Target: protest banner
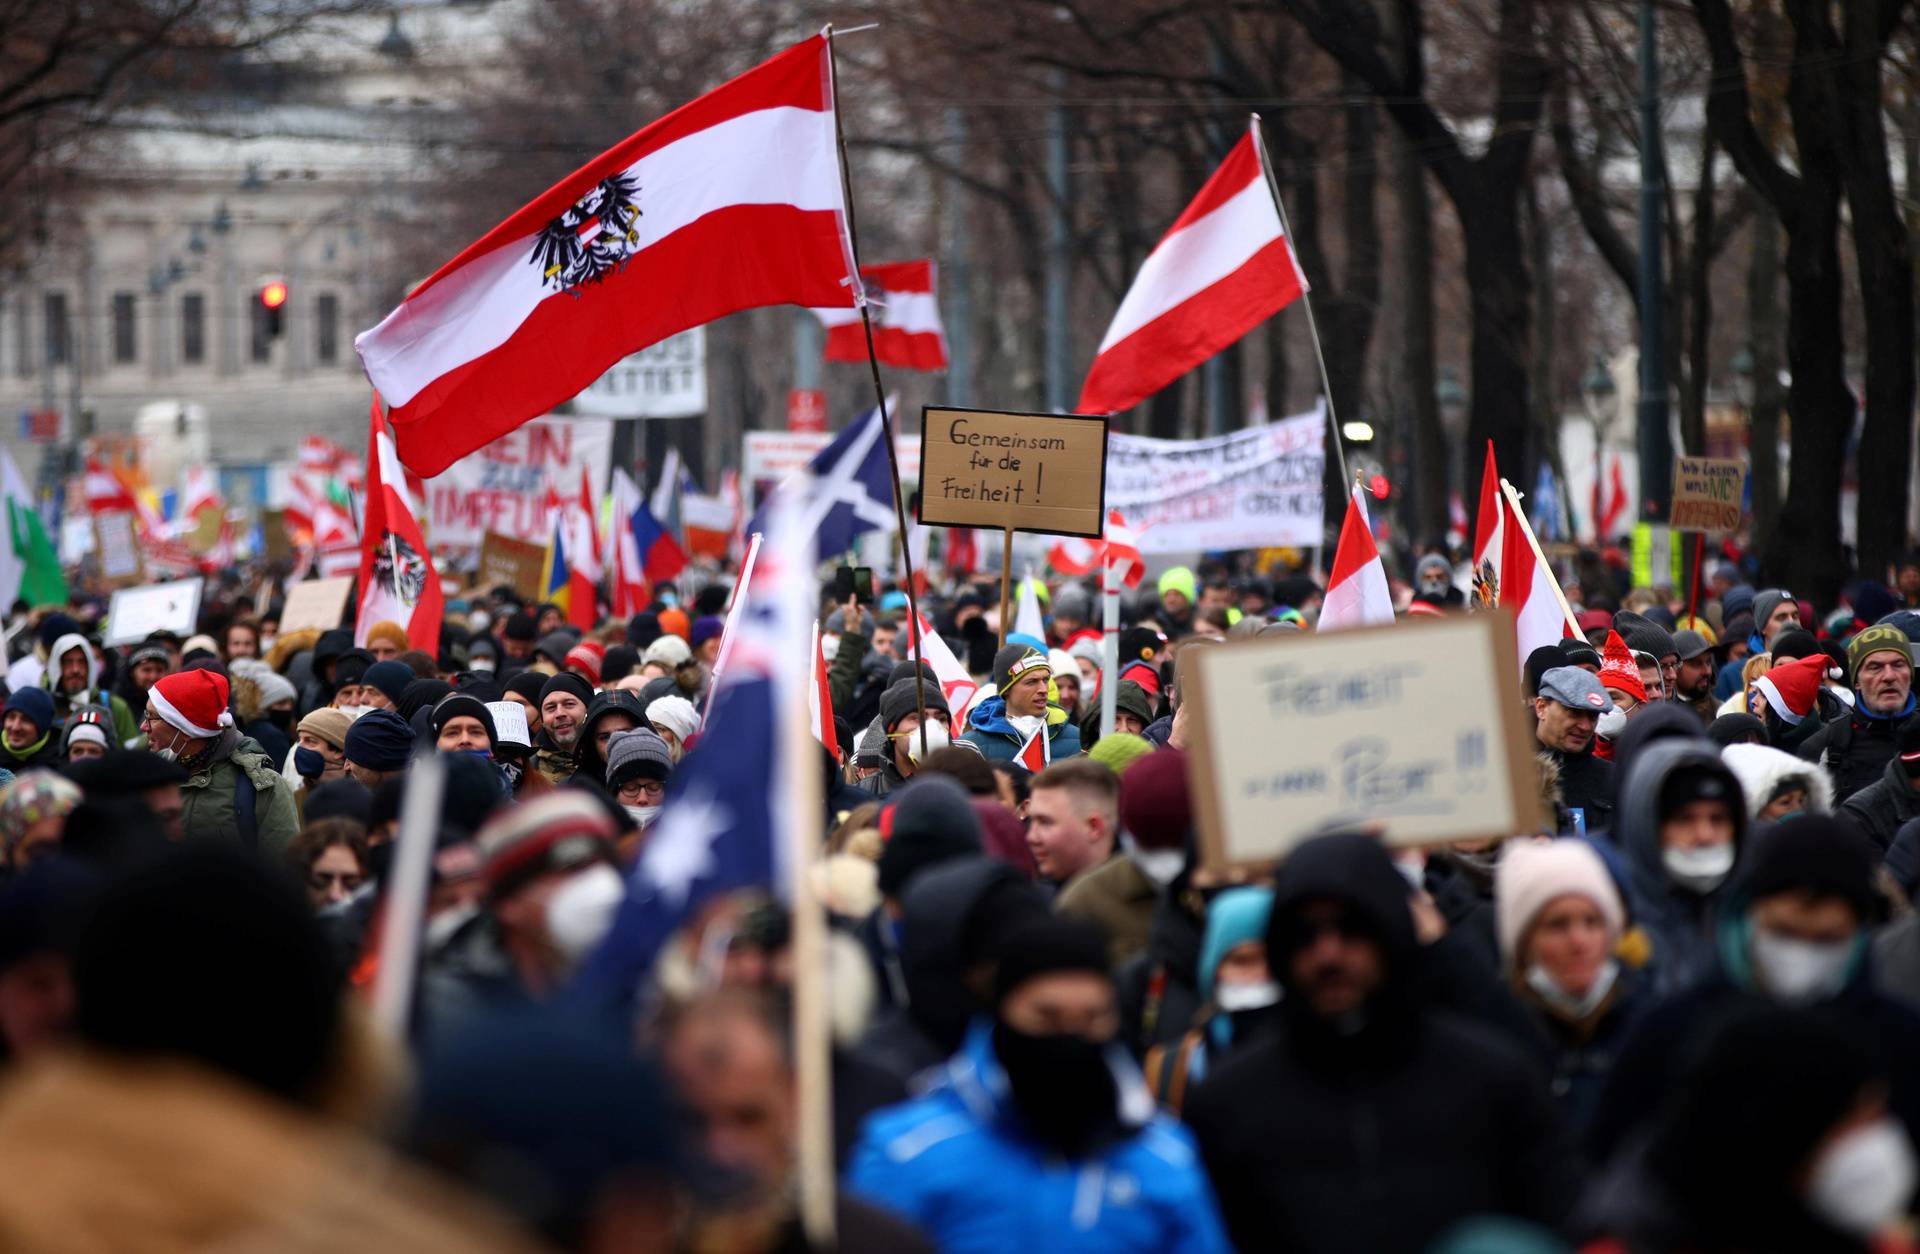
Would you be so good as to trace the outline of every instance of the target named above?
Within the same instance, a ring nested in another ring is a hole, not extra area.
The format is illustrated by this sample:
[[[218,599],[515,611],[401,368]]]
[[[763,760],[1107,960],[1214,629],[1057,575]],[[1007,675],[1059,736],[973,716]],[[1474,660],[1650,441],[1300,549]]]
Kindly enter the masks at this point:
[[[757,503],[760,495],[807,465],[834,438],[829,432],[751,431],[743,435],[741,478],[752,502]],[[910,483],[917,479],[920,459],[920,437],[898,432],[896,428],[895,445],[903,481]]]
[[[612,420],[546,417],[528,423],[454,463],[447,471],[426,481],[429,533],[434,547],[479,547],[486,533],[495,532],[518,540],[544,542],[549,525],[547,498],[550,489],[571,500],[579,493],[583,469],[596,498],[607,490],[612,448]]]
[[[924,406],[917,511],[922,525],[998,527],[1003,533],[999,634],[1003,647],[1008,633],[1013,532],[1018,531],[1097,538],[1103,534],[1108,423],[1104,417],[977,410]]]
[[[114,511],[93,514],[95,538],[94,551],[98,554],[101,576],[112,583],[137,584],[144,579],[142,553],[137,534],[135,514],[128,511]]]
[[[1291,633],[1180,651],[1179,684],[1191,721],[1188,763],[1204,866],[1216,869],[1267,867],[1307,836],[1336,827],[1378,823],[1390,845],[1413,846],[1532,833],[1541,825],[1537,775],[1520,695],[1512,616],[1500,611],[1323,634]]]
[[[541,601],[540,577],[546,552],[542,545],[520,540],[494,532],[487,532],[481,544],[476,580],[477,587],[487,591],[502,585],[511,587],[518,596],[529,602]]]
[[[1742,520],[1747,467],[1744,460],[1680,456],[1675,458],[1669,525],[1675,530],[1722,534],[1739,530]]]
[[[152,632],[166,630],[183,637],[192,635],[197,629],[197,620],[204,580],[196,577],[191,579],[119,589],[113,592],[109,605],[103,643],[109,647],[145,641]]]
[[[1323,542],[1324,411],[1317,406],[1314,411],[1218,437],[1189,441],[1167,441],[1114,433],[1109,442],[1106,493],[1108,507],[1118,509],[1138,533],[1142,553],[1276,546],[1315,547]]]
[[[623,358],[572,399],[573,407],[578,413],[621,418],[676,418],[700,415],[707,411],[707,387],[705,326],[696,326]]]
[[[296,582],[289,586],[280,618],[279,631],[283,636],[305,628],[331,629],[341,625],[354,579],[350,576]]]
[[[264,509],[260,517],[260,528],[265,547],[265,559],[271,563],[291,560],[294,555],[292,543],[287,533],[286,514],[285,509]]]

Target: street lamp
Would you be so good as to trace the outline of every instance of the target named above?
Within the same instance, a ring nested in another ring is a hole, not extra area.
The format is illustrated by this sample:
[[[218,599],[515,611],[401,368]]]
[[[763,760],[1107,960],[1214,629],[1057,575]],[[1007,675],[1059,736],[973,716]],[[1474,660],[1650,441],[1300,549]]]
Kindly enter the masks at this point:
[[[1581,388],[1588,418],[1594,429],[1594,459],[1593,524],[1595,543],[1603,543],[1606,538],[1601,532],[1600,503],[1604,495],[1604,453],[1616,389],[1612,375],[1603,356],[1596,352],[1592,367],[1582,381]]]

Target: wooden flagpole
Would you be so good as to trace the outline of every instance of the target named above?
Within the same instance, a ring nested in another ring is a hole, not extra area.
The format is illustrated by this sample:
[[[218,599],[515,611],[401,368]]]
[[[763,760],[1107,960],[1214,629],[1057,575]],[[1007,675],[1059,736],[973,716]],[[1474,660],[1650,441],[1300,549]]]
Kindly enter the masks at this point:
[[[889,463],[907,601],[910,646],[915,663],[914,673],[917,717],[923,760],[927,753],[925,680],[908,524],[900,480],[901,474],[890,413],[876,355],[870,309],[860,273],[856,222],[844,132],[838,101],[837,63],[834,28],[830,22],[825,28],[829,65],[829,85],[833,95],[834,119],[847,230],[848,246],[854,268],[855,298],[861,316],[870,373]]]
[[[1569,630],[1569,638],[1579,638],[1581,633],[1574,615],[1531,528],[1521,504],[1521,497],[1508,480],[1501,478],[1500,487],[1512,513],[1512,520],[1520,529],[1538,563],[1547,569],[1550,586]]]

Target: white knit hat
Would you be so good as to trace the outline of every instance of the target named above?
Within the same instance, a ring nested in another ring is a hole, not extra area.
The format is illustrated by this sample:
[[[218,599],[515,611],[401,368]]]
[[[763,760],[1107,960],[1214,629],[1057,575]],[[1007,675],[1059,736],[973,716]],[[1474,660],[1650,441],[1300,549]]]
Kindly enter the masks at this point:
[[[662,665],[674,670],[691,659],[691,650],[686,640],[675,634],[665,634],[649,644],[642,655],[641,661],[643,665],[651,663]]]
[[[684,697],[670,695],[657,698],[646,707],[645,715],[648,722],[671,731],[683,746],[698,728],[698,715],[692,703]]]
[[[1584,840],[1565,838],[1544,842],[1513,840],[1502,850],[1494,876],[1497,932],[1503,961],[1509,969],[1520,961],[1519,949],[1540,911],[1560,896],[1575,895],[1591,900],[1600,910],[1611,943],[1617,942],[1625,928],[1625,914],[1619,892],[1599,855]]]

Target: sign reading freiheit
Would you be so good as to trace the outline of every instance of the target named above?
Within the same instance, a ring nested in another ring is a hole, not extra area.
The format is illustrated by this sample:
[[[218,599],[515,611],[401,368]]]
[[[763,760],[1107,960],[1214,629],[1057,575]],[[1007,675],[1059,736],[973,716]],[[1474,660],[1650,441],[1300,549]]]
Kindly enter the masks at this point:
[[[1533,736],[1523,724],[1512,619],[1504,610],[1431,621],[1320,634],[1292,633],[1180,652],[1179,685],[1192,720],[1189,768],[1203,863],[1213,869],[1262,867],[1281,859],[1303,838],[1333,828],[1378,824],[1387,844],[1413,846],[1532,833],[1541,827],[1537,772],[1531,758]]]
[[[1699,457],[1675,457],[1670,525],[1675,530],[1723,533],[1736,531],[1741,526],[1745,493],[1746,463],[1740,459],[1719,459]]]
[[[1049,415],[926,407],[923,411],[920,481],[920,521],[935,525],[992,527],[1050,534],[1098,537],[1103,531],[1107,425],[1103,416]]]

